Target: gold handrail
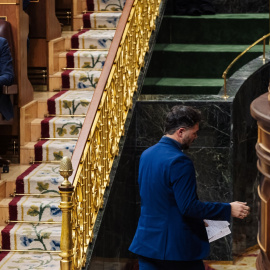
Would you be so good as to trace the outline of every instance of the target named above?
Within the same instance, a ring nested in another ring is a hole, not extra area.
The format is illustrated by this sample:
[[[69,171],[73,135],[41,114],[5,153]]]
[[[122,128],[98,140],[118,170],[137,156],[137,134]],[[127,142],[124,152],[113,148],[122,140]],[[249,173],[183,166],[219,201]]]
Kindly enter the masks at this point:
[[[259,43],[259,42],[264,41],[263,44],[263,63],[265,63],[265,39],[269,37],[270,37],[270,33],[266,35],[259,39],[251,45],[241,53],[231,62],[223,73],[222,77],[224,80],[224,94],[223,98],[227,99],[229,96],[227,94],[226,81],[228,72],[230,69],[234,64],[240,58],[253,47]]]
[[[141,68],[144,66],[144,58],[149,48],[149,39],[155,27],[155,21],[159,13],[160,4],[162,0],[127,0],[105,63],[82,128],[71,162],[74,170],[69,182],[65,181],[65,185],[61,184],[61,209],[65,209],[62,220],[61,245],[61,269],[68,270],[74,269],[79,270],[85,265],[87,248],[93,237],[93,229],[99,210],[103,205],[103,196],[110,181],[110,174],[114,158],[118,155],[119,141],[124,132],[124,127],[127,115],[132,106],[133,96],[138,87],[137,83]]]

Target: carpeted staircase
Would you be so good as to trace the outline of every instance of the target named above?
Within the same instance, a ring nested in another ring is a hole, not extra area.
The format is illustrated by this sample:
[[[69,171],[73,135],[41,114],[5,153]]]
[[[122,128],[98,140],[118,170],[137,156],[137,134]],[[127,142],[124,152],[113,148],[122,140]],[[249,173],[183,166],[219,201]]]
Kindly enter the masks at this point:
[[[16,179],[16,197],[9,203],[9,216],[10,222],[2,231],[2,250],[16,250],[12,252],[1,252],[0,257],[0,269],[18,269],[22,270],[31,269],[60,269],[60,258],[58,254],[60,247],[61,225],[61,210],[59,209],[60,199],[58,188],[63,180],[59,173],[59,162],[63,156],[71,157],[73,152],[89,106],[107,56],[124,4],[125,0],[86,0],[88,12],[81,16],[84,29],[71,37],[71,51],[66,54],[67,70],[62,73],[62,90],[47,101],[49,117],[45,118],[41,124],[41,140],[35,144],[35,163]]]
[[[193,16],[181,16],[171,15],[172,11],[167,7],[166,14],[163,19],[152,58],[150,64],[142,92],[142,94],[218,94],[223,84],[222,74],[233,59],[242,52],[250,45],[269,32],[268,26],[269,14],[224,14]],[[262,54],[263,50],[262,44],[256,46],[252,49],[235,64],[229,73],[229,76],[246,63]]]
[[[48,100],[48,111],[50,116],[42,121],[41,139],[35,146],[35,160],[40,162],[31,166],[17,178],[16,185],[17,196],[11,201],[9,208],[11,222],[2,230],[2,249],[20,250],[16,252],[1,252],[0,257],[0,269],[52,269],[60,269],[60,258],[57,253],[52,253],[60,250],[61,218],[61,212],[58,207],[60,202],[58,187],[64,179],[60,178],[58,161],[64,156],[71,157],[88,108],[102,69],[124,5],[125,0],[87,0],[88,12],[81,16],[83,23],[85,29],[72,36],[71,43],[73,50],[67,53],[67,70],[62,73],[62,84],[63,90]],[[268,14],[244,14],[224,15],[220,14],[196,17],[166,15],[164,18],[142,92],[144,94],[217,94],[223,84],[221,77],[222,73],[230,62],[249,45],[268,32]],[[235,71],[244,63],[262,54],[262,46],[257,46],[234,67]],[[107,9],[112,12],[93,12]],[[81,51],[75,49],[90,49]]]

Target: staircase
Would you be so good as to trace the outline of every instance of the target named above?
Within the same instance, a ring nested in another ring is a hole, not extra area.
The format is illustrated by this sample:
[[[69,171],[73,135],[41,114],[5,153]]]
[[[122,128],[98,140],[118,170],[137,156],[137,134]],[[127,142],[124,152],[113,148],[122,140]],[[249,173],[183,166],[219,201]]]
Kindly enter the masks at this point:
[[[137,123],[141,120],[145,123],[136,126],[136,131],[139,135],[136,142],[138,146],[134,151],[142,151],[143,147],[138,147],[142,144],[146,148],[158,141],[161,135],[158,126],[162,119],[159,115],[163,114],[171,107],[178,104],[183,104],[197,106],[203,111],[204,117],[201,134],[197,145],[188,152],[194,161],[198,176],[198,189],[199,197],[203,200],[229,200],[223,196],[228,190],[228,194],[234,194],[239,199],[241,191],[240,179],[236,185],[231,175],[226,175],[222,181],[217,180],[221,172],[226,171],[227,161],[230,157],[228,153],[221,154],[217,151],[231,145],[221,143],[224,138],[234,138],[227,134],[223,137],[215,133],[214,129],[220,131],[224,123],[222,119],[227,112],[229,116],[227,123],[235,123],[229,111],[222,108],[221,89],[224,82],[221,76],[229,64],[250,45],[269,32],[269,14],[223,14],[195,16],[179,16],[171,15],[168,9],[164,17],[142,91],[141,101],[138,114]],[[250,243],[254,244],[256,232],[251,236],[250,231],[257,225],[256,208],[252,207],[252,217],[244,224],[238,221],[234,222],[232,237],[235,239],[232,246],[231,237],[211,244],[210,260],[228,260],[235,264],[223,268],[218,262],[213,264],[211,269],[250,269],[240,262],[232,262],[234,253],[243,252]],[[263,44],[254,47],[235,64],[230,71],[228,78],[236,71],[250,61],[262,55]],[[244,188],[245,192],[242,199],[252,199],[250,194]],[[222,192],[216,190],[216,194],[207,191],[213,185]],[[213,115],[221,123],[217,125],[209,115]],[[220,116],[215,107],[225,111],[224,115]],[[222,186],[227,180],[231,186],[227,189]],[[248,98],[240,105],[248,108]],[[142,132],[142,126],[154,131]],[[213,130],[207,132],[208,126],[214,126]],[[223,160],[223,164],[216,165],[217,160]],[[255,93],[250,92],[245,95],[255,96]],[[245,239],[237,236],[240,231]],[[234,108],[233,114],[237,115],[238,111]],[[255,200],[253,195],[253,201],[248,203],[255,204]],[[213,104],[212,109],[210,105],[207,109],[207,104]],[[233,188],[238,188],[237,194]],[[250,270],[255,268],[254,263]],[[147,116],[152,114],[152,119]],[[238,141],[233,143],[242,143]],[[219,146],[219,150],[215,151]]]
[[[171,12],[168,7],[167,13],[164,17],[158,37],[157,42],[148,71],[143,89],[141,94],[192,94],[213,95],[218,94],[223,84],[222,74],[226,68],[234,58],[246,49],[250,45],[264,35],[268,33],[268,24],[269,14],[224,14],[193,16],[178,16],[167,14]],[[228,77],[246,63],[262,54],[262,45],[257,45],[252,49],[235,64],[231,70]]]
[[[63,51],[58,52],[58,59],[52,60],[57,64],[53,68],[54,74],[50,74],[50,90],[61,90],[56,93],[49,92],[47,102],[41,101],[33,101],[22,108],[22,132],[21,163],[28,164],[32,160],[33,164],[17,177],[15,198],[9,201],[9,224],[1,230],[3,251],[0,255],[0,269],[60,269],[60,256],[59,258],[62,214],[59,208],[60,200],[58,188],[63,180],[59,173],[59,161],[65,156],[71,157],[74,149],[103,67],[120,17],[126,0],[92,1],[83,1],[78,1],[79,5],[83,5],[88,12],[82,15],[77,15],[74,21],[79,28],[83,25],[82,30],[73,32],[63,33],[62,37],[52,41],[53,46],[57,46],[61,41],[64,46]],[[65,52],[65,48],[71,48],[70,52]],[[44,112],[47,112],[47,116],[43,120]],[[61,72],[62,67],[67,69]],[[60,70],[56,71],[57,66]]]
[[[122,154],[123,158],[119,163],[117,170],[117,175],[104,216],[96,245],[92,255],[93,262],[90,269],[95,270],[99,265],[112,266],[122,260],[121,268],[130,264],[136,265],[136,257],[127,251],[136,230],[140,209],[140,200],[138,194],[137,177],[139,158],[143,151],[158,141],[162,135],[162,123],[165,113],[173,106],[179,104],[196,105],[203,110],[204,115],[203,130],[199,137],[197,146],[189,151],[199,172],[198,191],[201,198],[216,201],[221,198],[227,201],[232,197],[233,182],[231,172],[228,167],[228,158],[230,151],[231,111],[232,101],[225,103],[220,93],[223,83],[222,74],[231,61],[251,44],[268,32],[269,14],[220,14],[196,17],[171,15],[169,8],[163,19],[147,74],[137,106],[136,115],[133,120],[128,134],[127,141]],[[212,255],[208,270],[243,269],[249,269],[255,270],[255,261],[258,251],[247,255],[253,259],[250,269],[243,260],[233,260],[231,236],[212,244]],[[258,45],[246,54],[231,70],[228,77],[246,63],[263,54],[262,45]],[[246,250],[245,242],[239,241],[234,248]],[[250,220],[243,225],[251,228]],[[247,232],[244,228],[243,235],[248,238]],[[111,242],[108,248],[108,238]],[[227,264],[220,262],[227,260]],[[205,161],[212,160],[210,164]]]
[[[43,102],[34,102],[24,109],[29,121],[25,124],[32,122],[31,129],[26,130],[24,134],[25,145],[21,148],[21,160],[26,164],[31,159],[38,162],[31,166],[16,179],[16,197],[10,202],[9,211],[10,222],[2,231],[2,249],[19,250],[15,252],[1,252],[0,269],[49,269],[59,269],[59,256],[60,230],[61,213],[58,208],[59,202],[58,187],[62,180],[59,175],[59,161],[64,155],[71,156],[93,94],[105,60],[119,17],[119,11],[114,8],[109,18],[105,19],[101,12],[78,16],[75,23],[92,29],[73,33],[67,32],[60,38],[54,41],[55,46],[61,43],[63,47],[75,49],[67,53],[62,49],[58,54],[59,58],[54,59],[53,71],[50,75],[50,90],[63,89],[55,95],[50,91],[46,110]],[[216,15],[196,17],[172,16],[168,14],[164,19],[156,47],[142,92],[144,94],[200,94],[205,95],[218,93],[223,83],[220,78],[222,73],[231,60],[253,42],[267,32],[268,16],[263,14]],[[262,46],[257,46],[245,57],[245,62],[262,54]],[[47,111],[49,115],[44,120],[30,105],[43,108],[37,111]],[[237,29],[248,29],[248,35],[238,36]],[[97,10],[92,1],[87,1],[89,11]],[[191,29],[197,29],[179,36],[179,29]],[[258,31],[249,31],[249,25],[255,26]],[[37,118],[29,120],[31,114],[37,114]],[[69,68],[63,72],[59,71],[63,66]],[[114,6],[120,1],[111,1]],[[231,31],[220,31],[225,27]],[[235,70],[244,63],[239,62]],[[209,35],[209,25],[213,26]],[[78,23],[83,17],[85,22]],[[39,138],[43,138],[37,143],[35,141]],[[82,51],[77,49],[87,49],[91,50]],[[84,70],[84,67],[92,71]]]

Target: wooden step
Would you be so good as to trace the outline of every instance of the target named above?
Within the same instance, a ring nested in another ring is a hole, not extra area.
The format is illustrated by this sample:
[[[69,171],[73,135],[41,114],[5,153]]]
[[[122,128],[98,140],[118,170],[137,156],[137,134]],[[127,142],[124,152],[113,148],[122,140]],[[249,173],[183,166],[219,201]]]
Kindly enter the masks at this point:
[[[38,116],[36,117],[40,118],[44,118],[44,115],[48,113],[47,104],[47,99],[49,98],[46,98],[48,97],[44,98],[40,100],[38,100]]]
[[[30,127],[33,120],[38,117],[38,104],[37,100],[33,100],[24,106],[20,109],[20,146],[24,146],[26,144],[31,141],[31,129]]]
[[[5,173],[1,173],[1,177],[2,180],[0,182],[0,200],[5,198],[6,197],[5,186],[5,180],[2,179],[3,177],[2,176],[6,174]]]
[[[85,0],[74,0],[73,3],[73,12],[74,16],[81,14],[82,12],[87,10],[87,5]],[[74,27],[73,29],[75,29]]]
[[[49,64],[48,75],[52,75],[61,70],[61,68],[66,66],[66,63],[63,63],[63,59],[62,58],[63,54],[70,50],[71,48],[71,37],[79,31],[63,31],[61,37],[52,40],[48,42],[49,54]],[[59,56],[61,53],[61,61],[59,61]]]
[[[44,119],[37,118],[35,119],[31,122],[31,142],[36,142],[40,139],[41,135],[41,121]]]
[[[66,58],[67,52],[63,52],[59,54],[59,71],[63,70],[62,69],[67,67],[67,63]]]
[[[5,173],[1,174],[1,177],[0,186],[2,181],[5,185],[6,186],[2,186],[1,191],[3,190],[5,191],[4,195],[2,195],[1,199],[4,198],[10,197],[10,194],[13,194],[16,186],[15,185],[16,180],[18,176],[24,172],[25,170],[29,168],[29,165],[11,164],[10,163],[9,169],[9,173]]]
[[[81,31],[79,30],[83,28],[83,16],[84,15],[80,14],[73,17],[73,29],[76,31]]]
[[[4,226],[0,226],[0,231],[1,231],[7,226],[2,225]],[[0,243],[2,243],[2,233],[0,233]]]
[[[34,144],[35,146],[36,142],[30,142],[25,145],[20,147],[20,164],[29,165],[30,161],[33,161],[35,157],[34,150]]]
[[[8,197],[15,192],[16,186],[16,180],[15,180],[17,177],[14,179],[6,180],[5,184],[5,188],[6,198]],[[19,175],[20,174],[16,175],[19,176]]]
[[[62,32],[62,36],[65,40],[65,50],[68,51],[71,49],[71,37],[75,34],[79,32],[77,31],[64,31],[66,32]]]
[[[5,198],[0,201],[0,226],[2,226],[6,225],[6,222],[9,218],[9,205],[10,201],[14,198]]]
[[[48,45],[49,55],[49,60],[48,58],[49,63],[48,74],[51,75],[58,71],[59,71],[59,66],[58,55],[64,51],[66,50],[66,42],[65,37],[60,37],[49,41]],[[69,46],[70,48],[70,45]]]
[[[49,91],[53,91],[59,89],[61,89],[62,85],[61,72],[58,72],[52,75],[49,75]]]
[[[34,93],[34,98],[36,99],[32,101],[27,104],[21,108],[20,113],[20,146],[23,146],[29,142],[34,141],[36,141],[39,137],[40,139],[40,131],[36,130],[39,128],[36,125],[36,120],[34,119],[43,119],[45,114],[47,113],[47,99],[54,95],[56,93],[49,92],[44,93],[40,93],[38,94]],[[34,128],[35,132],[36,133],[32,133],[32,128]],[[32,125],[33,120],[35,124],[34,123],[35,126]]]

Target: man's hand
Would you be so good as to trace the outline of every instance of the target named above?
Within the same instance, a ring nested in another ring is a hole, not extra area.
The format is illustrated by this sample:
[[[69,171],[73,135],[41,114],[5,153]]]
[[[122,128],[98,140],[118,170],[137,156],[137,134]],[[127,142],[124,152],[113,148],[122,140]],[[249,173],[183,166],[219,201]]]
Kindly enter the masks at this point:
[[[238,218],[243,219],[249,215],[250,207],[246,205],[248,203],[244,202],[235,201],[235,202],[230,203],[231,207],[231,216],[234,217]]]

